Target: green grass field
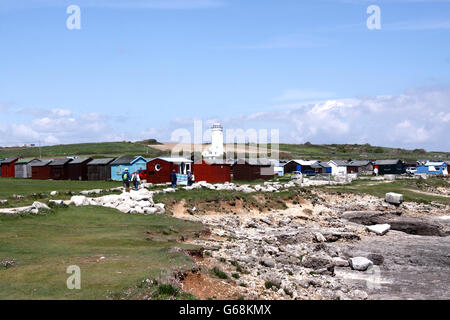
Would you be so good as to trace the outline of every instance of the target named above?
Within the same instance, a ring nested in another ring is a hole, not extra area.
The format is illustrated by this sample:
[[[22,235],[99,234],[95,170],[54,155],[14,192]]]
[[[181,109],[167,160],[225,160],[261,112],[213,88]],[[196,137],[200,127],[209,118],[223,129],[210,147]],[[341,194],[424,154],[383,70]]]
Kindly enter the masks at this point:
[[[49,180],[36,180],[12,178],[0,178],[0,200],[8,200],[8,204],[0,205],[0,208],[30,205],[35,201],[44,201],[50,197],[50,191],[56,191],[60,192],[53,198],[60,199],[70,199],[71,195],[65,192],[79,192],[83,190],[100,189],[114,188],[122,185],[121,182],[113,181],[91,181]],[[17,199],[12,196],[14,195],[20,195],[25,197],[22,199]]]
[[[15,259],[17,265],[7,268],[0,268],[0,299],[101,299],[125,297],[124,292],[139,285],[145,279],[159,276],[161,271],[176,267],[190,267],[193,261],[182,253],[168,253],[168,249],[174,246],[184,247],[174,241],[182,234],[201,230],[201,225],[160,215],[145,216],[124,214],[112,209],[96,207],[71,207],[57,209],[47,215],[31,216],[0,216],[0,261]],[[66,280],[70,275],[65,272],[69,265],[78,265],[81,269],[81,290],[69,290],[66,286]],[[153,241],[148,241],[149,236]]]
[[[421,203],[431,203],[432,201],[444,204],[450,204],[450,197],[438,196],[420,193],[425,185],[441,185],[446,182],[440,179],[435,179],[431,178],[426,180],[398,180],[391,182],[377,182],[366,180],[357,180],[348,185],[344,185],[328,187],[319,187],[322,188],[338,192],[347,192],[361,194],[369,194],[377,197],[384,198],[387,192],[394,192],[403,194],[404,198],[404,201],[411,201]]]
[[[62,193],[68,191],[78,192],[83,190],[96,189],[101,189],[117,187],[122,185],[122,182],[112,181],[82,181],[60,180],[37,180],[13,178],[0,178],[0,199],[4,197],[6,198],[12,196],[13,194],[26,195],[39,192],[42,193],[48,193],[55,190]]]

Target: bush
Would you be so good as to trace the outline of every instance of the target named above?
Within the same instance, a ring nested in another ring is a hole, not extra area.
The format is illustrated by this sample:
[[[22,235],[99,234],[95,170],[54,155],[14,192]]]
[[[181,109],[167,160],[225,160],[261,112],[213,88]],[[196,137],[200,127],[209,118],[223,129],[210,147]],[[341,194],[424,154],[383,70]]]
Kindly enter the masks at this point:
[[[265,283],[265,287],[266,289],[270,289],[274,287],[275,288],[280,288],[279,285],[278,285],[275,283],[271,281],[266,281]]]
[[[179,290],[179,289],[170,284],[160,284],[158,287],[158,294],[162,295],[175,296],[178,294]]]
[[[215,268],[211,269],[212,274],[221,279],[228,279],[228,275],[217,267],[213,267]]]

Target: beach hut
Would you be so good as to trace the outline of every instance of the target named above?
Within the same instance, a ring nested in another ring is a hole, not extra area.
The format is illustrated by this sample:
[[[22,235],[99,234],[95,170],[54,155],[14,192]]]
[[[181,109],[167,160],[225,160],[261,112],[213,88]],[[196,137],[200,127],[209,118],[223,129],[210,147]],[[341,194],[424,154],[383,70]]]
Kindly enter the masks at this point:
[[[4,159],[1,163],[1,177],[15,177],[15,164],[19,159],[19,157],[10,157],[6,159]]]
[[[68,178],[68,165],[72,160],[73,159],[64,158],[62,159],[56,159],[50,163],[50,179],[57,180],[67,180]]]
[[[315,160],[305,160],[295,159],[288,162],[284,165],[284,173],[300,172],[305,173],[314,173],[315,171],[314,167],[318,162]]]
[[[110,180],[111,178],[111,168],[110,164],[116,159],[113,158],[106,158],[102,159],[95,159],[91,161],[87,164],[87,170],[88,180],[96,181],[101,180]]]
[[[68,165],[68,179],[71,180],[88,180],[88,171],[87,164],[94,159],[90,158],[75,158],[75,159],[71,161]]]
[[[330,160],[330,161],[326,163],[331,167],[331,172],[333,176],[338,175],[345,175],[347,172],[347,161],[341,160]]]
[[[18,160],[15,164],[15,177],[18,178],[31,178],[32,174],[32,165],[41,162],[39,159],[33,158],[27,158],[29,159],[24,159]]]
[[[205,181],[209,183],[222,183],[231,181],[231,164],[225,161],[221,160],[201,160],[193,164],[193,173],[196,181]]]
[[[268,160],[258,159],[259,160],[250,161],[238,160],[232,167],[233,179],[239,181],[249,181],[261,179],[264,180],[269,180],[274,178],[274,167],[272,163]]]
[[[330,166],[325,162],[320,162],[320,161],[316,163],[311,165],[311,168],[316,171],[314,172],[317,174],[327,174],[331,173],[331,166]]]
[[[187,171],[192,171],[191,165],[193,161],[185,158],[179,157],[158,157],[153,159],[148,162],[146,167],[147,171],[147,182],[157,184],[170,182],[170,174],[174,169],[177,174],[177,184],[184,184],[187,180]],[[195,177],[197,181],[201,181],[199,180]]]
[[[426,162],[425,164],[421,164],[417,166],[417,170],[414,174],[423,174],[444,175],[448,175],[448,166],[446,162]]]
[[[405,170],[402,161],[398,159],[390,159],[386,160],[376,160],[374,164],[374,169],[376,168],[378,169],[378,173],[379,175],[390,174],[400,174],[405,173]]]
[[[369,173],[373,172],[373,166],[371,162],[367,160],[352,160],[348,162],[347,167],[347,173],[360,173],[358,174],[365,173]]]
[[[54,160],[42,160],[39,162],[35,163],[31,165],[31,170],[32,174],[31,178],[33,179],[44,180],[50,179],[50,163]]]
[[[128,168],[130,174],[131,174],[139,170],[146,170],[147,160],[141,156],[124,156],[112,161],[110,165],[111,169],[111,179],[118,181],[122,180],[122,175],[126,168]]]

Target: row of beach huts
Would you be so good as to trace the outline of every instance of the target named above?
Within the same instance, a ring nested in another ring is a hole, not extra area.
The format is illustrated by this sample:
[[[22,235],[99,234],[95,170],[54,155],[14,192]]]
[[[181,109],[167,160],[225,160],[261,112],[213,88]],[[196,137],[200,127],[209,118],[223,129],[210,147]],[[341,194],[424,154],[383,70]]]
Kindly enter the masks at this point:
[[[127,157],[95,159],[91,158],[65,158],[41,160],[35,158],[23,159],[14,156],[0,161],[1,177],[29,178],[43,180],[112,180],[121,181],[123,172],[127,169],[132,173],[137,172],[150,183],[166,183],[170,181],[170,173],[175,170],[178,177],[178,181],[182,183],[187,181],[187,172],[191,171],[194,175],[196,181],[205,181],[212,183],[230,182],[232,173],[235,180],[241,180],[272,179],[275,175],[274,167],[271,161],[258,160],[254,162],[246,161],[239,162],[216,160],[201,160],[194,163],[192,160],[180,157],[159,157],[151,159],[147,159],[141,156],[125,156]]]
[[[401,174],[406,173],[447,175],[450,161],[417,161],[407,162],[396,159],[370,161],[366,160],[337,160],[323,161],[295,159],[291,160],[279,160],[257,159],[253,161],[246,160],[232,161],[203,159],[195,162],[189,159],[180,157],[159,157],[151,159],[147,159],[141,156],[124,156],[126,157],[97,159],[89,158],[65,158],[42,160],[34,158],[24,159],[17,157],[11,157],[0,161],[1,177],[9,177],[39,179],[44,180],[115,180],[120,181],[126,167],[131,172],[139,172],[141,177],[151,183],[165,183],[170,181],[170,173],[175,169],[179,181],[182,185],[187,179],[187,172],[191,171],[194,175],[196,181],[206,181],[210,183],[220,183],[230,181],[232,176],[236,181],[248,181],[260,179],[268,180],[289,173],[301,173],[308,176],[323,174],[337,175],[354,174]]]

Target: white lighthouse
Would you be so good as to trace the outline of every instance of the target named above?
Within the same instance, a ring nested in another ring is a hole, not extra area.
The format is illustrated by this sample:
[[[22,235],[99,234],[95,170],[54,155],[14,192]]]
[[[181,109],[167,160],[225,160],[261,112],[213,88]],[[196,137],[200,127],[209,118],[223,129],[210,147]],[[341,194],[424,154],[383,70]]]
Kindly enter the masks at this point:
[[[211,146],[202,153],[202,156],[205,158],[214,159],[218,158],[222,158],[224,154],[224,145],[223,132],[223,128],[220,123],[214,123],[211,129]]]

